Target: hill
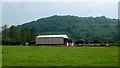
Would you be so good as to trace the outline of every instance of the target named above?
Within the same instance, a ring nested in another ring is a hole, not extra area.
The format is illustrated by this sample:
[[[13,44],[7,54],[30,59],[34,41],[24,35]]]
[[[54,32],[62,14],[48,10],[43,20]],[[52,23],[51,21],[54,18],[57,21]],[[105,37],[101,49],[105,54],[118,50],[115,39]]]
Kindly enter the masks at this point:
[[[23,28],[31,28],[35,30],[40,34],[66,34],[71,38],[69,39],[77,40],[84,39],[88,39],[94,37],[98,37],[109,40],[113,42],[118,41],[118,32],[117,28],[118,26],[117,24],[118,20],[116,19],[112,19],[104,17],[106,16],[94,17],[86,17],[70,16],[71,15],[61,16],[56,15],[52,16],[44,18],[39,19],[35,21],[33,21],[20,25],[19,25],[16,27]]]

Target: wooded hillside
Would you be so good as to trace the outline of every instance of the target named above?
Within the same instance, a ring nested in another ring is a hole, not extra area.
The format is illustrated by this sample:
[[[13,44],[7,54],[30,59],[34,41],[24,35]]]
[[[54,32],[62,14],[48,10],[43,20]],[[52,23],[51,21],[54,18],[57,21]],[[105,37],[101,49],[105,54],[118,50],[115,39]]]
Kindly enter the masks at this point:
[[[31,28],[35,30],[40,34],[66,34],[71,38],[69,39],[77,40],[84,39],[88,39],[94,37],[98,37],[109,40],[113,42],[119,41],[118,40],[118,20],[116,19],[112,19],[104,17],[106,16],[96,17],[85,17],[71,16],[69,15],[65,16],[61,16],[55,15],[50,17],[44,18],[38,19],[38,20],[26,23],[22,25],[18,25],[19,28]]]
[[[85,40],[95,37],[97,37],[108,40],[115,43],[119,41],[118,30],[118,20],[116,19],[112,19],[104,17],[106,16],[96,17],[85,17],[71,16],[67,15],[69,16],[59,16],[55,15],[50,17],[44,18],[42,18],[35,21],[30,22],[20,25],[16,26],[12,25],[12,26],[8,28],[7,25],[2,26],[2,44],[5,45],[12,45],[25,44],[26,42],[35,41],[36,36],[39,35],[46,34],[44,35],[49,34],[58,34],[56,35],[62,34],[66,34],[70,37],[68,38],[71,39],[75,41],[83,39]]]

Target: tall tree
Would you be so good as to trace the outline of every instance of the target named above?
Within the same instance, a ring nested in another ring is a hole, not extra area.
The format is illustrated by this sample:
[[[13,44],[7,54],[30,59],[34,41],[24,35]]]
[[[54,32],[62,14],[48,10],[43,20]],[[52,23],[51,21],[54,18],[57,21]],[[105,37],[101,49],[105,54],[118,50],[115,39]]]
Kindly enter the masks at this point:
[[[7,38],[8,38],[8,29],[7,31],[8,27],[7,25],[4,25],[0,28],[2,28],[2,37]]]

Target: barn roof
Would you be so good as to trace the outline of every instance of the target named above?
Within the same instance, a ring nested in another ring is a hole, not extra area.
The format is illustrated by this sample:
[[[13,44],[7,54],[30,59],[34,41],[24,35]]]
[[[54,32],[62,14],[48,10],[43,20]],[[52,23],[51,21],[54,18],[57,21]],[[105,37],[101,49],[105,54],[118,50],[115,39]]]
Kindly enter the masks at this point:
[[[50,37],[59,37],[68,38],[68,36],[66,35],[40,35],[35,38],[39,38]]]

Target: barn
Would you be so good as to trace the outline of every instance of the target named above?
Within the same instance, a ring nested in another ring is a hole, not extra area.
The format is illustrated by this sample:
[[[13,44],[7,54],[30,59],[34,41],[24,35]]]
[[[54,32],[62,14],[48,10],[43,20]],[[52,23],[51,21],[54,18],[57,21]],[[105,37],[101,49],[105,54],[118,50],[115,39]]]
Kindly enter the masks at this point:
[[[67,44],[68,36],[66,35],[40,35],[36,37],[36,45],[44,45],[49,46],[47,45],[54,46],[67,46]]]
[[[94,38],[89,39],[84,42],[89,46],[109,46],[109,41],[98,37],[94,37]]]
[[[96,37],[86,40],[82,40],[76,41],[76,45],[83,46],[109,46],[109,41],[98,37]]]

